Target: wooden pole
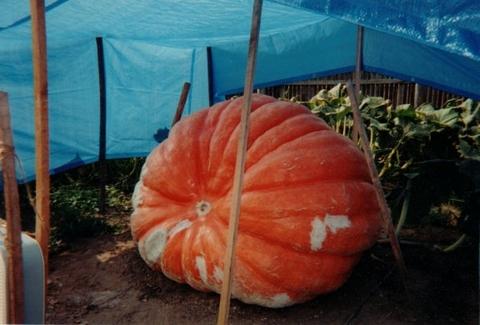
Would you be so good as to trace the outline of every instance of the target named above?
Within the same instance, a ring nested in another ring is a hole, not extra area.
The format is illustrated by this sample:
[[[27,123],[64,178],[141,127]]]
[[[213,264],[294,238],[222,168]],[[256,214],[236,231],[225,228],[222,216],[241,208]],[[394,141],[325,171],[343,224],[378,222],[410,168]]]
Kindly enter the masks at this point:
[[[107,105],[106,98],[106,90],[105,69],[104,60],[103,39],[100,37],[96,37],[98,69],[99,83],[99,158],[98,162],[99,182],[99,198],[98,205],[99,213],[104,215],[106,211],[106,193],[107,173],[108,173],[106,161],[106,121],[107,117],[106,106]]]
[[[8,322],[22,324],[24,319],[24,293],[23,270],[21,235],[21,222],[18,189],[15,172],[15,158],[10,121],[10,117],[8,105],[8,94],[0,91],[0,160],[3,172],[6,219],[7,220],[5,245],[7,250],[8,256],[7,269],[8,267]]]
[[[185,82],[182,89],[177,107],[176,112],[176,113],[172,122],[172,127],[181,119],[188,96],[191,84],[189,82]]]
[[[361,78],[363,59],[363,40],[364,28],[358,24],[357,29],[357,35],[356,54],[355,77],[355,90],[357,98],[359,98],[361,89]],[[358,143],[358,133],[357,126],[354,122],[352,130],[352,138],[355,143]]]
[[[260,29],[262,6],[263,0],[255,0],[253,8],[251,29],[248,54],[244,90],[244,106],[241,115],[239,140],[238,144],[235,171],[233,183],[233,187],[232,202],[230,214],[227,246],[224,261],[224,277],[222,287],[217,325],[223,325],[228,323],[232,281],[234,272],[235,250],[240,213],[241,197],[247,148],[247,144],[249,125],[249,117],[251,109],[253,87],[253,83]]]
[[[392,221],[389,207],[388,206],[373,158],[373,156],[369,144],[364,125],[362,120],[356,95],[351,82],[347,81],[347,90],[351,103],[354,120],[354,124],[357,126],[358,134],[360,138],[363,151],[369,169],[372,182],[376,190],[377,197],[380,207],[385,229],[389,238],[394,256],[405,284],[406,270],[402,254]]]
[[[35,122],[36,174],[36,226],[35,235],[43,254],[45,266],[45,286],[48,276],[48,249],[50,229],[50,188],[49,165],[49,140],[48,117],[48,97],[47,74],[47,63],[46,40],[44,0],[30,0],[32,23],[32,39],[33,61],[34,85],[34,112]]]
[[[215,87],[214,82],[213,58],[212,53],[212,49],[209,45],[209,47],[207,47],[207,58],[208,78],[208,82],[209,102],[209,106],[212,106],[214,103],[214,91]]]
[[[362,26],[358,25],[357,30],[357,34],[356,55],[355,76],[355,89],[357,96],[359,96],[361,89],[361,76],[363,64],[363,41],[364,29]]]

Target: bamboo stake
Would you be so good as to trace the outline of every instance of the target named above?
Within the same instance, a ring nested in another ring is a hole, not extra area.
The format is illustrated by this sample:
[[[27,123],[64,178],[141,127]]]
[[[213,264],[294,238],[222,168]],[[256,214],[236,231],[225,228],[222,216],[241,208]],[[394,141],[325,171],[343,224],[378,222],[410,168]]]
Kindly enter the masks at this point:
[[[249,125],[249,118],[251,107],[253,87],[253,83],[261,20],[262,4],[263,0],[255,0],[253,8],[251,29],[247,62],[244,92],[244,106],[241,115],[240,130],[235,171],[233,183],[233,187],[232,202],[229,223],[229,228],[227,246],[224,262],[224,275],[217,324],[223,325],[228,323],[232,281],[234,272],[235,250],[240,213],[241,197],[247,148],[247,144]]]
[[[405,286],[406,269],[401,251],[392,221],[389,207],[385,198],[382,186],[379,179],[378,172],[372,157],[373,157],[369,144],[365,129],[361,116],[356,96],[351,82],[347,81],[347,90],[351,103],[354,120],[354,122],[357,126],[358,133],[361,141],[361,145],[366,159],[372,181],[375,188],[377,197],[380,207],[385,229],[389,238],[393,253],[401,274]]]
[[[8,323],[23,323],[24,317],[24,297],[23,268],[21,238],[21,222],[18,189],[15,172],[15,157],[12,136],[12,131],[10,125],[10,115],[8,105],[8,94],[0,91],[0,160],[3,172],[6,219],[7,220],[5,245],[8,255]]]
[[[185,82],[182,89],[176,111],[176,113],[172,122],[172,127],[181,119],[188,96],[191,84],[189,82]]]
[[[34,84],[34,110],[35,120],[36,178],[36,226],[35,235],[42,251],[45,265],[45,284],[48,277],[48,248],[50,228],[50,189],[49,166],[49,140],[48,117],[48,97],[47,74],[46,31],[45,33],[45,9],[43,0],[30,0],[32,23],[32,38],[33,60]]]

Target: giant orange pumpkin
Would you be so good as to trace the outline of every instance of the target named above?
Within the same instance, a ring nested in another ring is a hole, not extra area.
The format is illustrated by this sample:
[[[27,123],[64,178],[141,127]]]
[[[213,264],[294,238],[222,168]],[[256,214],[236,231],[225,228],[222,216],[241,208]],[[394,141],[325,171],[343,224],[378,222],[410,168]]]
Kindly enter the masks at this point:
[[[348,139],[332,131],[323,120],[319,119],[302,106],[261,95],[254,95],[253,100],[244,185],[241,201],[241,209],[232,295],[242,301],[270,307],[282,307],[310,299],[317,295],[335,290],[345,282],[361,255],[376,239],[380,226],[379,209],[365,160],[355,145]],[[220,103],[187,117],[173,127],[167,140],[154,149],[147,159],[133,196],[134,206],[131,222],[133,236],[138,242],[140,254],[149,266],[176,281],[186,283],[199,290],[220,292],[221,288],[232,192],[232,185],[239,132],[240,111],[243,105],[243,97]]]

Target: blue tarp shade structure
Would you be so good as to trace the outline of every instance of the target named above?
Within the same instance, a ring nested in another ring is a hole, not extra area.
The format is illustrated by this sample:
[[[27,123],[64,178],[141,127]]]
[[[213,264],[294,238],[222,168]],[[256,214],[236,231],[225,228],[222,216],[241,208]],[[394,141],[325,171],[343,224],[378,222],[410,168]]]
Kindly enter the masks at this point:
[[[240,92],[243,87],[252,0],[186,0],[182,1],[160,0],[46,0],[50,119],[51,131],[51,171],[55,172],[98,160],[99,138],[99,77],[96,37],[102,37],[104,49],[107,113],[107,158],[145,156],[167,133],[183,83],[189,81],[192,85],[185,113],[190,114],[209,104],[209,92],[219,101],[227,94]],[[479,1],[383,1],[363,0],[349,1],[303,0],[289,1],[275,0],[264,3],[255,85],[259,87],[354,70],[357,23],[365,26],[364,68],[452,91],[475,98],[480,98],[480,25],[476,23],[480,15]],[[34,147],[31,46],[31,28],[28,3],[14,0],[2,0],[0,14],[0,89],[9,92],[12,114],[15,146],[26,173],[18,173],[19,179],[30,180],[34,178]],[[211,47],[211,67],[208,66],[207,47]]]

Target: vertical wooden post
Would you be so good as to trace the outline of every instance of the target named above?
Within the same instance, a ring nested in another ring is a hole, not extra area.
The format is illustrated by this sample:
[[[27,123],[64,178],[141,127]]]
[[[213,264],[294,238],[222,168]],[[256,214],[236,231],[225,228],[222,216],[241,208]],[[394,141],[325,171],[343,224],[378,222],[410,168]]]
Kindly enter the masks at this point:
[[[215,90],[214,83],[213,66],[212,49],[211,47],[207,47],[207,59],[208,77],[208,81],[209,101],[209,106],[212,106],[214,103],[214,88]]]
[[[364,28],[358,24],[357,29],[357,35],[356,54],[355,77],[355,90],[357,98],[359,98],[361,89],[361,77],[363,61],[363,40]],[[358,143],[358,127],[354,122],[352,129],[352,138],[355,143]]]
[[[21,235],[21,222],[18,189],[15,172],[15,158],[13,146],[12,133],[10,125],[10,116],[8,106],[8,94],[0,91],[0,162],[2,167],[4,183],[4,191],[6,215],[7,224],[5,244],[8,255],[8,275],[8,323],[23,323],[24,317],[24,293],[23,270]]]
[[[217,324],[222,325],[228,323],[232,281],[234,273],[235,250],[240,213],[241,197],[246,156],[249,125],[249,118],[251,107],[253,87],[253,83],[261,20],[262,4],[263,0],[255,0],[253,8],[251,29],[248,54],[244,90],[244,106],[241,114],[240,129],[233,186],[232,202],[229,221],[229,227],[227,245],[224,261],[224,275]]]
[[[347,84],[347,90],[351,103],[354,121],[357,127],[358,134],[360,138],[363,151],[369,169],[372,182],[376,190],[377,199],[380,206],[381,213],[384,223],[384,228],[386,229],[390,242],[394,256],[405,284],[406,270],[402,254],[393,224],[387,202],[385,198],[382,186],[379,179],[378,172],[375,165],[363,122],[362,120],[356,95],[350,80]]]
[[[360,94],[361,88],[361,76],[363,65],[363,42],[364,28],[358,24],[357,29],[357,34],[356,55],[355,76],[355,89],[357,96]]]
[[[103,39],[100,37],[96,37],[99,83],[99,97],[100,101],[99,106],[99,162],[98,161],[99,169],[99,198],[98,205],[99,213],[103,215],[106,211],[106,185],[107,171],[108,173],[106,162],[106,90],[105,70],[104,61]]]
[[[185,82],[182,89],[176,111],[175,115],[172,122],[172,127],[181,119],[188,96],[191,84],[189,82]]]
[[[32,23],[32,39],[33,61],[34,85],[34,112],[35,122],[36,174],[36,226],[35,235],[42,251],[45,263],[45,286],[48,276],[48,249],[50,229],[50,187],[49,164],[49,139],[48,116],[47,58],[46,45],[45,9],[43,0],[30,0]]]

